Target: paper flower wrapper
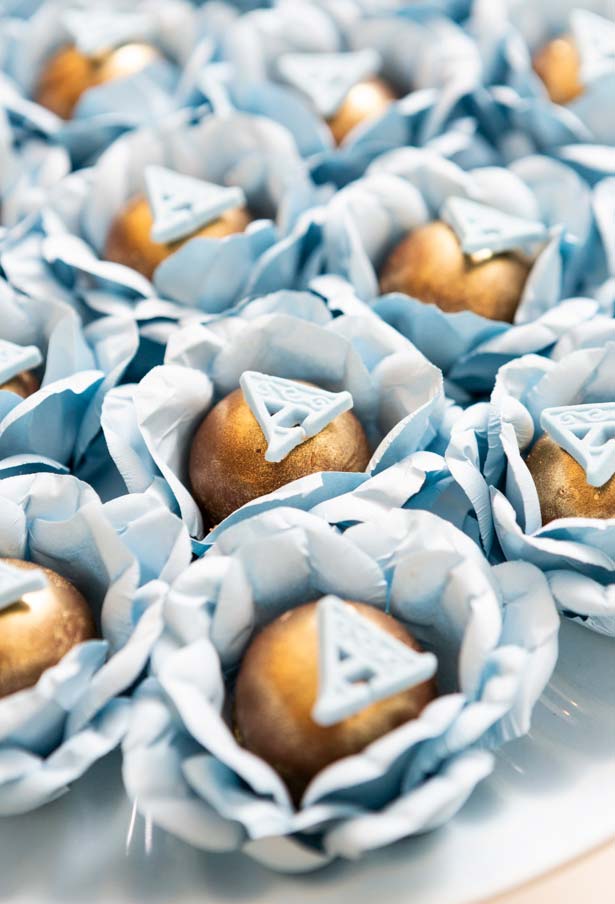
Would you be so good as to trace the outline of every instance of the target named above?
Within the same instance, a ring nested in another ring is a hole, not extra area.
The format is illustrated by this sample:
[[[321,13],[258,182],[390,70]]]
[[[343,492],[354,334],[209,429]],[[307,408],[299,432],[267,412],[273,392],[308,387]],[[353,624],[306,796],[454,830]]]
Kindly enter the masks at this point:
[[[235,113],[223,117],[207,115],[194,126],[183,115],[156,128],[139,130],[118,139],[93,168],[76,172],[59,184],[39,216],[25,227],[7,234],[0,256],[1,265],[14,286],[29,294],[83,302],[97,313],[123,313],[144,321],[159,319],[176,320],[190,312],[219,313],[264,286],[266,291],[302,281],[312,272],[310,224],[296,224],[299,214],[313,202],[314,191],[290,134],[280,126],[265,119]],[[224,185],[237,185],[244,190],[249,208],[257,216],[243,232],[223,239],[191,238],[155,269],[153,283],[132,268],[102,259],[106,238],[113,219],[132,197],[145,192],[144,172],[148,165],[163,166],[186,175]]]
[[[234,107],[245,112],[269,117],[291,131],[303,156],[307,157],[312,175],[318,183],[345,184],[363,174],[367,165],[381,153],[407,144],[424,145],[433,142],[441,153],[451,156],[475,154],[474,163],[481,163],[482,139],[474,147],[477,125],[467,114],[450,124],[441,99],[443,86],[459,78],[459,74],[481,66],[477,46],[442,10],[401,8],[395,4],[372,7],[357,2],[341,3],[283,2],[270,9],[256,11],[240,17],[230,24],[221,42],[221,62],[216,61],[196,73],[194,87],[197,95],[218,109]],[[401,100],[393,102],[385,114],[352,130],[340,148],[335,148],[331,132],[308,96],[286,82],[279,68],[284,54],[337,53],[367,50],[376,51],[380,59],[379,74],[393,87]]]
[[[118,745],[128,726],[129,702],[124,696],[138,677],[147,658],[146,621],[136,632],[129,650],[123,645],[133,632],[133,606],[137,612],[156,597],[156,588],[178,577],[190,561],[189,540],[179,521],[154,500],[135,495],[104,506],[91,488],[71,476],[37,474],[0,480],[0,557],[27,559],[56,571],[74,583],[90,603],[103,639],[87,641],[73,648],[57,665],[46,670],[34,686],[0,699],[0,816],[26,812],[58,797],[97,760]]]
[[[365,521],[342,534],[314,515],[280,507],[223,531],[211,552],[195,563],[172,585],[159,610],[159,637],[152,649],[149,674],[136,693],[132,723],[124,744],[124,780],[142,813],[195,846],[217,851],[240,850],[274,869],[297,872],[315,869],[338,857],[352,859],[404,837],[439,827],[453,816],[493,765],[491,750],[528,730],[532,708],[547,682],[556,659],[558,619],[547,582],[533,565],[517,562],[490,568],[475,543],[431,513],[394,511],[376,522]],[[439,660],[438,680],[440,695],[415,719],[380,739],[358,754],[331,764],[315,777],[295,810],[280,778],[264,761],[238,746],[226,718],[225,701],[232,693],[232,678],[254,633],[283,612],[329,593],[391,611]]]
[[[591,52],[587,57],[581,52],[581,73],[582,93],[565,106],[551,102],[544,84],[532,67],[534,54],[541,49],[553,38],[571,34],[579,47],[576,23],[578,14],[587,18],[596,13],[606,22],[597,28],[606,33],[614,15],[609,0],[593,0],[582,4],[569,0],[496,0],[478,0],[473,7],[469,30],[476,40],[483,60],[483,82],[492,86],[485,112],[491,119],[491,128],[494,133],[503,128],[500,146],[505,153],[514,156],[536,149],[549,152],[563,146],[579,143],[611,147],[615,142],[615,125],[612,117],[605,114],[615,90],[615,73],[611,58],[600,59]]]
[[[97,9],[85,0],[45,0],[22,19],[11,10],[4,24],[4,38],[0,46],[0,63],[12,90],[8,99],[8,111],[30,135],[46,135],[66,148],[77,168],[90,163],[123,132],[156,122],[189,105],[184,81],[195,68],[216,54],[221,28],[234,17],[233,11],[221,5],[197,11],[185,0],[141,0],[135,3],[113,0]],[[66,121],[35,102],[38,84],[45,67],[58,50],[81,40],[95,53],[97,37],[101,42],[113,16],[111,28],[122,34],[122,20],[129,23],[125,42],[145,42],[159,50],[161,56],[139,72],[87,89],[79,100],[72,119]],[[80,31],[74,32],[70,21],[81,14]]]
[[[138,334],[133,320],[113,316],[105,317],[85,327],[74,309],[61,302],[18,294],[4,281],[0,280],[0,301],[1,339],[22,346],[34,346],[41,352],[42,364],[36,370],[41,387],[26,399],[8,390],[0,390],[0,478],[36,470],[64,471],[69,468],[78,471],[94,452],[93,445],[100,434],[100,413],[103,399],[107,391],[119,382],[138,349]]]
[[[102,423],[109,452],[129,491],[161,495],[182,518],[194,540],[201,541],[207,527],[189,488],[188,465],[192,436],[212,406],[238,387],[241,374],[247,370],[311,382],[330,391],[348,390],[353,398],[353,411],[365,430],[373,455],[366,473],[321,473],[296,481],[232,514],[233,521],[254,513],[254,508],[284,504],[310,508],[330,497],[346,494],[366,483],[370,477],[379,478],[364,491],[372,491],[383,506],[402,504],[414,493],[413,481],[404,482],[403,467],[386,478],[382,473],[414,452],[435,446],[442,452],[448,438],[448,412],[439,371],[402,337],[368,311],[359,316],[332,317],[323,300],[315,293],[280,292],[247,302],[235,316],[211,321],[205,325],[193,322],[170,337],[164,365],[153,369],[139,384],[123,386],[109,392],[104,403]],[[203,551],[204,545],[196,541],[194,551]]]
[[[590,318],[610,302],[601,300],[607,275],[605,266],[594,274],[588,263],[606,254],[602,244],[608,236],[596,231],[592,191],[572,170],[557,161],[536,155],[517,162],[509,168],[483,167],[466,171],[428,150],[405,148],[380,157],[369,167],[366,176],[336,193],[322,213],[325,255],[324,270],[347,278],[363,301],[372,303],[376,312],[406,336],[443,371],[449,382],[463,392],[489,392],[499,365],[526,352],[548,352],[554,343],[573,326]],[[546,237],[531,269],[512,325],[484,318],[472,312],[448,313],[398,292],[379,298],[378,274],[389,253],[410,230],[439,217],[443,205],[450,196],[470,199],[517,217],[545,224]]]
[[[21,117],[14,112],[16,102],[21,103],[18,92],[4,75],[0,73],[0,200],[2,207],[2,225],[6,227],[13,225],[29,214],[39,209],[46,197],[47,191],[70,171],[70,160],[66,150],[40,134],[30,135],[22,127]]]
[[[542,433],[540,421],[543,410],[550,407],[613,401],[615,343],[607,334],[600,343],[582,347],[551,360],[529,355],[508,364],[500,370],[490,403],[472,406],[453,425],[446,459],[451,472],[465,492],[473,507],[486,553],[492,559],[524,560],[539,567],[554,584],[554,595],[564,613],[596,631],[615,637],[615,611],[612,591],[615,569],[615,519],[562,518],[543,525],[537,491],[525,461],[533,443]]]

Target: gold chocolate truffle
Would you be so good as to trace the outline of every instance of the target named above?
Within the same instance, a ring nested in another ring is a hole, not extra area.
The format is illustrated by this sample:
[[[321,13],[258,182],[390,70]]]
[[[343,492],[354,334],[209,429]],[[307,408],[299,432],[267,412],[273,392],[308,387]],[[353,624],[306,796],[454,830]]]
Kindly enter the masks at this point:
[[[25,370],[15,376],[0,386],[0,390],[10,391],[20,396],[24,399],[27,398],[40,388],[40,382],[34,373],[29,370]]]
[[[308,784],[315,775],[332,762],[358,753],[375,740],[419,715],[424,708],[437,694],[435,682],[431,680],[377,702],[336,724],[324,727],[316,723],[311,714],[318,695],[319,671],[319,650],[317,616],[317,603],[309,603],[282,615],[257,635],[250,645],[243,660],[236,684],[234,706],[234,728],[240,744],[269,763],[280,775],[287,785],[294,801],[298,804]],[[360,614],[410,648],[420,652],[421,647],[400,622],[372,606],[351,602]]]
[[[573,517],[608,519],[615,517],[615,476],[601,487],[595,487],[588,484],[583,467],[551,438],[545,434],[536,442],[527,458],[526,462],[536,487],[540,503],[543,526],[558,518]]]
[[[74,46],[64,47],[49,60],[40,77],[34,96],[36,101],[62,118],[70,119],[82,94],[89,89],[116,79],[136,74],[161,57],[160,52],[153,46],[143,43],[129,43],[107,52],[91,56],[84,54]]]
[[[359,124],[376,119],[384,113],[388,107],[397,97],[386,82],[379,78],[370,78],[358,83],[351,88],[339,109],[327,122],[337,145],[341,144],[345,137]]]
[[[244,231],[251,219],[247,209],[243,206],[230,209],[208,224],[182,239],[168,243],[158,243],[152,240],[151,235],[153,220],[149,204],[145,196],[137,196],[130,201],[125,208],[114,220],[108,233],[104,252],[104,256],[107,260],[126,265],[136,270],[151,279],[158,265],[175,252],[187,241],[195,236],[212,239],[223,238]]]
[[[490,319],[512,323],[531,265],[512,253],[499,254],[479,261],[465,255],[454,231],[442,221],[436,221],[412,230],[392,251],[381,272],[380,287],[382,293],[397,292],[405,293],[427,303],[431,303],[450,313],[469,310]]]
[[[533,57],[533,68],[544,84],[551,101],[560,104],[567,104],[583,93],[583,86],[581,80],[581,63],[579,51],[572,37],[568,35],[564,35],[552,40],[547,44]]]
[[[207,415],[195,435],[190,453],[189,472],[193,494],[203,513],[214,525],[243,505],[260,496],[267,494],[296,479],[321,471],[363,471],[369,462],[370,452],[366,436],[358,419],[350,412],[341,413],[319,433],[294,449],[279,463],[265,461],[267,442],[261,429],[245,399],[241,389],[237,389],[216,405]]]
[[[57,664],[72,647],[97,635],[92,614],[84,597],[71,583],[56,572],[33,563],[9,558],[1,561],[18,568],[29,569],[38,568],[44,572],[49,584],[44,590],[27,593],[13,604],[0,610],[0,698],[34,685],[46,669]]]

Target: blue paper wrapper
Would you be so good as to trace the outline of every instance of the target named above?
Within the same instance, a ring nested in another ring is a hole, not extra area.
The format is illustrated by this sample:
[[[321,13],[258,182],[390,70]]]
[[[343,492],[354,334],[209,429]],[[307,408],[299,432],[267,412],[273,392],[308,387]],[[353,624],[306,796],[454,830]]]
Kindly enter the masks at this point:
[[[245,294],[304,282],[313,273],[311,219],[302,220],[300,214],[314,202],[315,193],[289,132],[268,120],[236,113],[225,116],[206,116],[195,125],[189,124],[183,114],[159,127],[132,132],[115,142],[93,168],[74,173],[58,185],[40,214],[7,234],[0,252],[0,263],[12,284],[25,293],[71,301],[81,300],[96,313],[123,313],[148,322],[154,319],[175,320],[192,312],[218,313],[236,304]],[[222,185],[237,185],[244,190],[249,208],[260,218],[252,221],[244,232],[221,239],[192,238],[158,266],[152,282],[129,267],[106,261],[102,257],[108,230],[129,199],[145,191],[144,169],[152,164]]]
[[[5,281],[0,280],[0,338],[21,346],[36,346],[40,351],[44,362],[37,370],[41,388],[25,399],[8,390],[0,391],[0,477],[43,469],[64,471],[68,468],[77,471],[86,464],[100,430],[100,413],[103,399],[108,390],[119,383],[138,349],[138,334],[133,320],[120,317],[104,317],[85,327],[74,309],[59,301],[25,296],[15,292]]]
[[[17,89],[4,74],[0,74],[0,201],[2,205],[2,226],[12,226],[24,217],[40,208],[44,201],[48,190],[70,171],[70,159],[66,150],[48,139],[44,134],[28,134],[22,127],[19,117],[14,115],[15,108],[21,103]],[[41,123],[45,118],[44,113],[41,113]]]
[[[473,541],[430,513],[393,511],[376,522],[363,521],[342,534],[314,515],[281,507],[222,531],[214,548],[176,581],[159,607],[159,636],[152,648],[149,675],[136,694],[133,720],[124,744],[124,778],[128,791],[144,814],[193,845],[215,851],[241,850],[274,869],[299,872],[317,868],[337,857],[356,859],[370,850],[444,824],[460,809],[474,787],[493,768],[490,750],[528,730],[533,706],[548,679],[556,659],[558,620],[547,582],[536,567],[519,561],[490,568]],[[363,752],[332,764],[315,777],[296,810],[281,779],[265,762],[238,746],[224,714],[231,679],[253,634],[281,613],[330,593],[385,609],[404,623],[424,647],[437,653],[439,696],[417,718],[368,746]]]
[[[530,352],[547,353],[556,341],[570,329],[611,305],[607,266],[609,227],[598,230],[592,190],[574,171],[555,160],[539,156],[526,157],[508,168],[482,167],[466,171],[428,150],[404,148],[384,155],[369,167],[366,176],[338,192],[325,208],[322,227],[325,251],[324,268],[349,280],[362,300],[373,303],[374,310],[409,339],[443,371],[448,380],[462,392],[485,393],[491,389],[498,367],[512,358]],[[471,199],[517,217],[544,223],[547,237],[534,262],[512,325],[486,319],[471,312],[452,314],[397,293],[378,298],[378,272],[392,249],[411,229],[441,216],[443,203],[451,196]],[[600,261],[602,266],[590,266],[590,261]]]
[[[189,101],[184,80],[197,67],[216,56],[222,31],[236,13],[220,3],[198,11],[184,0],[140,0],[136,3],[110,0],[102,10],[80,0],[44,0],[26,17],[5,19],[4,38],[0,45],[0,64],[15,88],[8,107],[9,115],[27,132],[52,138],[67,148],[75,165],[82,166],[96,158],[100,152],[125,131],[156,122],[186,106]],[[162,56],[140,72],[88,89],[81,97],[71,120],[66,122],[33,101],[41,74],[48,62],[60,48],[75,43],[75,34],[70,26],[70,15],[85,16],[82,39],[88,43],[103,37],[104,30],[111,28],[111,36],[122,33],[122,21],[137,22],[136,26],[126,31],[126,42],[144,41],[160,50]],[[99,21],[101,14],[106,21]]]
[[[479,164],[491,152],[477,136],[477,123],[463,111],[451,125],[449,114],[457,110],[455,103],[446,105],[449,93],[457,97],[462,88],[452,89],[462,79],[465,86],[470,71],[480,71],[481,62],[476,44],[446,14],[441,5],[367,4],[353,1],[345,3],[283,3],[240,17],[229,27],[221,44],[221,56],[227,65],[216,63],[199,72],[194,87],[211,105],[228,105],[254,114],[265,115],[290,129],[302,154],[309,158],[310,171],[317,182],[343,185],[363,174],[368,164],[381,153],[401,146],[434,144],[441,153]],[[400,98],[383,115],[352,130],[339,148],[334,148],[330,130],[307,96],[283,79],[279,65],[285,54],[329,54],[373,50],[381,57],[377,72],[394,88]]]
[[[133,637],[133,616],[157,599],[157,589],[176,579],[190,562],[189,540],[180,522],[163,507],[137,494],[104,507],[92,489],[71,476],[40,474],[0,480],[0,557],[23,558],[57,571],[76,585],[87,599],[102,630],[102,639],[87,641],[73,648],[57,665],[46,670],[35,686],[9,695],[0,700],[0,816],[26,812],[60,796],[74,780],[119,743],[129,724],[129,702],[123,696],[142,672],[151,644],[147,621],[143,618]],[[132,636],[130,649],[123,645]]]
[[[611,64],[600,71],[581,70],[583,93],[565,106],[551,102],[544,84],[532,68],[533,57],[550,39],[574,32],[572,14],[579,9],[600,15],[612,24],[613,9],[609,0],[594,0],[581,4],[571,0],[476,0],[468,28],[476,40],[483,60],[483,84],[490,86],[488,90],[475,92],[471,102],[483,109],[483,121],[495,144],[508,159],[536,150],[548,152],[555,151],[561,146],[579,143],[606,146],[615,145],[615,124],[612,116],[604,115],[615,90],[615,72]]]
[[[525,461],[533,443],[542,433],[540,421],[543,409],[556,406],[613,401],[614,340],[611,321],[602,320],[586,335],[580,330],[578,347],[572,351],[568,339],[556,353],[553,361],[530,354],[506,365],[499,372],[490,403],[470,407],[453,425],[446,459],[451,472],[468,497],[475,513],[485,551],[492,561],[521,559],[534,564],[555,582],[555,596],[563,612],[596,631],[615,636],[615,613],[610,589],[615,569],[615,519],[563,518],[543,525],[537,491]]]
[[[205,325],[193,322],[170,337],[163,367],[154,368],[138,385],[128,385],[110,391],[105,399],[102,423],[108,449],[129,491],[160,494],[182,517],[194,541],[202,540],[205,528],[201,514],[189,490],[188,459],[193,434],[213,404],[238,387],[242,372],[253,369],[270,375],[308,381],[330,391],[350,391],[354,402],[353,412],[361,422],[374,453],[366,474],[329,472],[305,478],[248,505],[230,517],[235,521],[255,512],[253,506],[270,507],[285,503],[308,509],[330,497],[346,494],[417,451],[436,446],[441,452],[448,437],[448,412],[440,373],[410,343],[368,311],[333,319],[319,294],[282,292],[249,301],[234,316],[217,319]],[[394,478],[377,480],[382,504],[403,504],[414,492],[412,481],[406,487],[401,473]],[[195,541],[196,552],[205,547]]]

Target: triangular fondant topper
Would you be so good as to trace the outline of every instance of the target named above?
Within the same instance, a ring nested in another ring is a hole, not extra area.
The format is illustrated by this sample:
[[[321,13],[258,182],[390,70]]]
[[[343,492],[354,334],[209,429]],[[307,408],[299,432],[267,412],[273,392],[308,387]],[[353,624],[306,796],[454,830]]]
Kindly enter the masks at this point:
[[[121,11],[109,12],[103,10],[81,9],[71,9],[64,12],[63,21],[65,26],[71,34],[76,46],[82,53],[93,56],[113,49],[130,42],[148,40],[152,34],[152,23],[150,17],[139,13]]]
[[[286,53],[278,60],[278,70],[284,80],[307,95],[320,115],[326,118],[333,116],[342,104],[348,93],[357,83],[376,74],[380,70],[381,62],[380,56],[373,48],[345,53]]]
[[[325,428],[335,417],[353,407],[352,395],[346,391],[334,393],[288,379],[276,377],[252,371],[245,371],[240,377],[240,385],[247,403],[259,424],[268,443],[265,459],[270,462],[280,462],[296,447]]]
[[[17,602],[27,593],[39,591],[47,587],[47,579],[43,571],[39,569],[22,569],[0,560],[0,610]]]
[[[332,725],[345,719],[377,701],[387,698],[431,679],[437,671],[437,657],[431,653],[414,651],[364,617],[354,608],[335,596],[327,596],[320,600],[317,611],[319,643],[319,693],[311,715],[314,721],[323,726]]]
[[[458,236],[463,251],[467,254],[475,254],[479,252],[486,251],[496,254],[515,249],[525,249],[547,239],[547,230],[544,224],[538,221],[527,220],[508,214],[489,206],[463,197],[454,196],[447,199],[441,211],[441,218],[450,225]]]
[[[21,346],[5,340],[0,340],[0,385],[9,381],[23,371],[37,367],[42,363],[42,355],[39,349],[34,346]]]
[[[222,186],[172,171],[164,167],[151,165],[146,168],[145,176],[148,199],[154,221],[151,232],[152,239],[156,242],[172,242],[187,236],[216,219],[227,210],[244,205],[246,201],[243,190],[236,186]]]
[[[610,21],[606,18],[588,10],[578,9],[571,13],[571,25],[574,38],[581,60],[581,74],[584,82],[590,81],[608,72],[615,74],[615,22]]]
[[[596,487],[603,486],[615,473],[615,402],[553,407],[545,409],[541,416],[541,425],[551,438],[583,467],[589,484]]]

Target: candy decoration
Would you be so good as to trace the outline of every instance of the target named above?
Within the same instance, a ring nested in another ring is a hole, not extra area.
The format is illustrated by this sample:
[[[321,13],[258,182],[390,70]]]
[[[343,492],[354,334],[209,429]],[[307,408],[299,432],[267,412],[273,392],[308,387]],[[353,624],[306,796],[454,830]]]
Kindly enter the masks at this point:
[[[162,243],[175,241],[188,235],[216,219],[227,210],[245,205],[246,200],[243,190],[237,186],[228,187],[211,183],[178,173],[160,166],[148,166],[145,173],[148,198],[154,222],[150,235],[154,241]]]
[[[271,462],[280,462],[295,448],[324,429],[334,418],[353,407],[352,395],[346,391],[336,393],[327,391],[291,380],[267,375],[252,371],[245,371],[240,378],[240,385],[247,403],[265,435],[268,445],[264,460]]]
[[[467,254],[475,254],[485,251],[495,254],[530,245],[543,240],[547,237],[547,230],[542,222],[527,220],[510,215],[494,208],[469,199],[455,196],[446,200],[440,215],[456,232],[463,250]]]
[[[124,44],[137,40],[141,41],[151,36],[151,18],[141,14],[117,11],[113,13],[103,11],[70,9],[64,15],[63,20],[66,27],[72,36],[76,46],[82,53],[92,56],[112,50]]]
[[[21,569],[0,561],[0,610],[17,602],[27,593],[43,590],[47,585],[47,579],[43,571],[38,569]]]
[[[603,486],[615,473],[615,401],[606,403],[584,404],[547,408],[542,412],[541,423],[543,428],[558,445],[567,452],[584,468],[589,485],[597,487]]]
[[[25,370],[31,369],[40,365],[42,361],[42,356],[40,350],[34,346],[21,346],[5,340],[0,340],[0,385],[6,383]]]
[[[414,651],[359,614],[356,610],[335,596],[326,596],[318,603],[318,617],[320,668],[320,682],[318,698],[312,712],[313,720],[323,726],[332,725],[343,720],[376,702],[418,685],[432,678],[437,670],[437,659],[433,653]]]
[[[307,95],[320,115],[326,118],[333,116],[342,104],[348,93],[357,83],[376,74],[380,70],[381,62],[380,56],[373,48],[347,53],[291,53],[283,55],[278,62],[279,73],[287,82]]]
[[[581,68],[584,81],[588,81],[608,72],[615,73],[615,23],[588,10],[578,9],[571,14],[572,31],[581,59]]]

